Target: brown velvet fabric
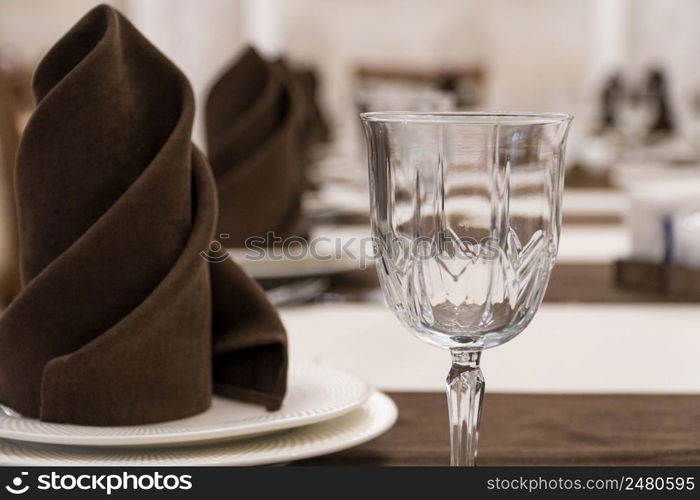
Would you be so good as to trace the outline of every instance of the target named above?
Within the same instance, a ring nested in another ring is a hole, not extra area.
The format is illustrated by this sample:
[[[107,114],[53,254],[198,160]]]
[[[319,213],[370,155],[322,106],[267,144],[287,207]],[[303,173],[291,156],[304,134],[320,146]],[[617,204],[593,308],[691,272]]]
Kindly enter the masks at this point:
[[[697,429],[700,418],[700,395],[570,395],[496,394],[486,392],[482,414],[478,464],[487,466],[612,465],[700,465],[700,434]],[[449,465],[449,441],[446,399],[444,393],[390,393],[399,408],[398,422],[387,433],[370,442],[350,450],[297,463],[303,465],[410,465],[414,466]]]
[[[282,239],[302,233],[301,212],[301,196],[303,188],[303,153],[298,140],[298,107],[300,103],[285,72],[278,66],[267,62],[252,48],[248,48],[211,88],[206,103],[206,119],[208,154],[217,183],[220,203],[218,233],[224,246],[243,247],[248,237],[259,237],[272,244],[269,232]]]
[[[17,160],[17,198],[19,217],[23,290],[0,318],[0,401],[27,416],[50,421],[94,425],[128,425],[175,419],[201,412],[209,407],[212,391],[275,408],[280,406],[286,387],[286,337],[282,325],[260,289],[230,260],[210,265],[200,254],[214,237],[217,207],[214,181],[205,158],[190,142],[194,110],[193,93],[185,76],[114,9],[103,5],[92,10],[51,49],[35,72],[34,89],[38,105],[24,132]]]
[[[306,125],[311,142],[324,142],[330,140],[330,128],[327,120],[319,104],[318,91],[318,78],[315,70],[309,67],[301,67],[294,71],[295,76],[304,93],[307,104]]]
[[[288,62],[284,58],[280,58],[269,63],[273,71],[283,84],[284,88],[289,92],[290,100],[293,104],[291,108],[293,125],[294,140],[297,152],[299,156],[298,164],[301,168],[298,172],[303,176],[304,168],[308,162],[308,157],[309,149],[312,144],[314,139],[311,134],[313,130],[309,121],[310,104],[307,100],[307,96],[296,73],[292,70]]]

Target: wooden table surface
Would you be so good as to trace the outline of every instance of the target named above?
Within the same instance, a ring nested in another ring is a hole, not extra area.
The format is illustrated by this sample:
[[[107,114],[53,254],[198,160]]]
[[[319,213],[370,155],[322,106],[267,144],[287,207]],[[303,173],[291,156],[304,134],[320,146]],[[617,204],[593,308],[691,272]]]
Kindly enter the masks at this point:
[[[700,395],[556,395],[492,394],[486,393],[482,417],[478,463],[482,465],[700,465]],[[297,465],[381,466],[432,466],[449,465],[448,428],[446,399],[443,393],[407,393],[389,393],[399,408],[398,421],[390,431],[370,442],[343,452],[298,462]]]
[[[611,303],[660,302],[692,302],[688,300],[666,297],[641,291],[624,290],[616,286],[614,282],[614,267],[613,263],[575,264],[555,264],[544,300],[548,302]],[[378,279],[373,265],[365,270],[333,277],[326,298],[330,300],[351,301],[365,301],[375,292],[375,299],[381,298],[378,294]]]

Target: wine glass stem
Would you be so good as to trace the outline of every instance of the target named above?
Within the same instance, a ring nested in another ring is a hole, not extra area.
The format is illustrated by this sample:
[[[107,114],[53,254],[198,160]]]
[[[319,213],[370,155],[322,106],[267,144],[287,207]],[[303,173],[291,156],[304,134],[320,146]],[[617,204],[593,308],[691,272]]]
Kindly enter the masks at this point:
[[[478,436],[481,410],[485,383],[479,364],[481,355],[481,351],[469,351],[451,350],[452,366],[447,377],[447,392],[450,427],[451,451],[451,466],[476,466]]]

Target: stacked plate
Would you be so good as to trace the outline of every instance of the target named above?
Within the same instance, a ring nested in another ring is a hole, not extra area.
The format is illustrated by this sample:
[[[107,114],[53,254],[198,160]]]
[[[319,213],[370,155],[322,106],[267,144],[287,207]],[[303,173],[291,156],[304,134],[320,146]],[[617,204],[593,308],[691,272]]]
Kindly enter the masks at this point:
[[[290,366],[287,395],[283,407],[277,412],[267,412],[261,407],[216,397],[210,409],[194,417],[156,424],[118,427],[98,427],[48,423],[19,416],[8,409],[0,414],[0,465],[35,466],[155,466],[256,465],[282,463],[340,451],[368,441],[389,429],[397,418],[397,408],[387,396],[375,390],[364,381],[346,372],[310,363],[297,363]]]
[[[280,279],[301,278],[313,276],[327,276],[359,270],[359,261],[356,255],[351,255],[346,252],[337,251],[336,246],[342,247],[346,242],[333,240],[323,234],[314,233],[310,239],[316,238],[312,246],[302,247],[292,247],[274,252],[269,252],[261,256],[255,249],[227,248],[228,255],[252,277],[258,279]]]

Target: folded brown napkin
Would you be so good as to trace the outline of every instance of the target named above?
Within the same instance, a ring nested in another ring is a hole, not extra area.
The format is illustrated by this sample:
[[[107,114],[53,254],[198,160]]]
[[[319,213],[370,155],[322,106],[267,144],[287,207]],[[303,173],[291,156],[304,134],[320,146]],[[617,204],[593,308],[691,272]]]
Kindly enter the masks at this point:
[[[296,150],[299,157],[297,165],[301,167],[300,173],[303,177],[305,167],[308,162],[307,156],[311,145],[312,138],[311,134],[312,130],[309,118],[310,116],[311,105],[307,100],[307,95],[297,75],[292,69],[287,61],[283,58],[279,58],[269,63],[273,72],[282,83],[284,88],[288,91],[290,97],[293,125],[292,125]]]
[[[283,239],[303,233],[301,217],[301,197],[304,183],[303,176],[304,151],[299,141],[299,112],[296,108],[301,105],[286,70],[279,65],[266,62],[253,48],[248,48],[223,74],[210,89],[206,104],[206,121],[208,154],[217,183],[220,204],[218,231],[224,245],[242,248],[249,237],[263,238],[270,244],[272,235]]]
[[[299,67],[294,72],[295,76],[304,93],[307,104],[307,116],[306,120],[308,133],[310,137],[310,142],[324,142],[330,140],[330,127],[319,103],[318,90],[318,77],[316,71],[310,67]]]
[[[310,68],[298,68],[291,65],[283,57],[271,63],[282,79],[290,92],[294,113],[297,149],[301,162],[302,189],[313,189],[308,170],[312,161],[311,153],[314,145],[329,140],[329,130],[317,101],[317,79],[315,73]]]
[[[215,184],[205,158],[190,142],[194,103],[189,81],[120,14],[106,5],[93,9],[55,45],[39,65],[33,82],[38,106],[22,137],[17,164],[17,201],[19,214],[23,289],[0,319],[0,401],[25,415],[51,421],[95,425],[139,424],[185,417],[206,410],[213,392],[278,409],[286,390],[286,338],[283,326],[262,293],[230,260],[210,265],[200,254],[213,240],[217,208]]]

